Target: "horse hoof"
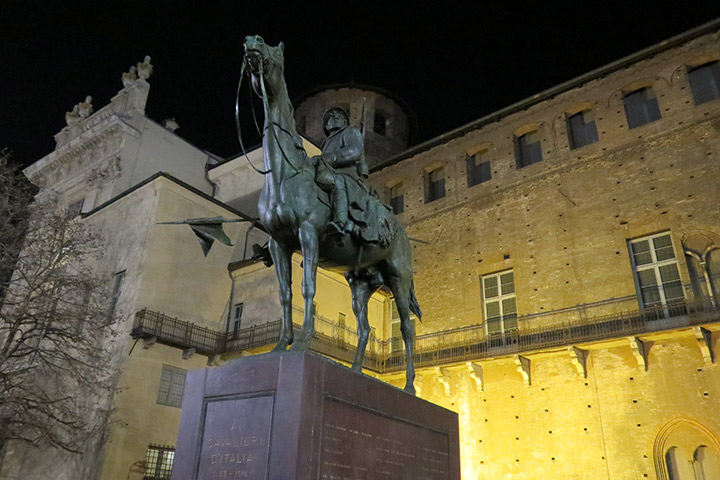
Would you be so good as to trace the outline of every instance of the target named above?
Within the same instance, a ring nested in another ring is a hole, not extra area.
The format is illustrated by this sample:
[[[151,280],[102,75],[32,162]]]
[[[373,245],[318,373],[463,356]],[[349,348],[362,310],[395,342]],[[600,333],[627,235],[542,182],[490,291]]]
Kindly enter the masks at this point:
[[[351,368],[352,371],[360,373],[362,372],[362,364],[357,364],[359,365],[353,364]]]
[[[416,391],[414,385],[412,384],[408,384],[410,385],[406,385],[404,389],[405,392],[410,394],[414,396],[416,395]]]

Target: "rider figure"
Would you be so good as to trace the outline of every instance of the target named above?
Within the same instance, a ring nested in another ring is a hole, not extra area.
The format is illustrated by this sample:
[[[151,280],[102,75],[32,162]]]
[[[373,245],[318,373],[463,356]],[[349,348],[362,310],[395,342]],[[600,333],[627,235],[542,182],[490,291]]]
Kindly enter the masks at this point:
[[[368,176],[369,170],[364,158],[364,143],[363,136],[359,129],[349,126],[349,115],[345,110],[339,107],[334,107],[326,111],[323,117],[324,128],[327,136],[322,146],[322,154],[314,159],[317,167],[321,170],[323,162],[333,174],[332,180],[318,181],[321,185],[328,186],[332,190],[333,220],[328,224],[339,233],[353,232],[354,223],[348,217],[349,202],[348,195],[348,182],[359,183]],[[351,193],[355,190],[351,189]]]

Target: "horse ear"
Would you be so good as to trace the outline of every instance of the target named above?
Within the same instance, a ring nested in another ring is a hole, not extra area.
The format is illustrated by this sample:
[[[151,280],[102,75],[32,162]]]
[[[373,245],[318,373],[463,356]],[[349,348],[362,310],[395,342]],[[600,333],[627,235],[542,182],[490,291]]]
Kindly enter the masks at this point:
[[[283,52],[284,52],[284,44],[281,40],[278,46],[279,49]]]

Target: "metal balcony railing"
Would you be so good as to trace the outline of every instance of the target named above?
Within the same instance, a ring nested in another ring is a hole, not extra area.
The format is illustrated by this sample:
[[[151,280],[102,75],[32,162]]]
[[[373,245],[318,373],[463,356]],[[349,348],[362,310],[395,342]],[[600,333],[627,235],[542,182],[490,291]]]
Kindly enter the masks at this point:
[[[132,338],[156,338],[158,342],[183,349],[194,348],[199,354],[210,355],[223,352],[225,348],[225,334],[162,314],[144,309],[136,314],[131,334]]]
[[[546,326],[527,327],[537,315],[520,317],[518,330],[495,335],[487,335],[482,324],[416,336],[415,349],[416,367],[433,366],[571,345],[606,339],[635,335],[720,321],[720,310],[710,298],[701,298],[690,301],[682,301],[669,304],[560,323],[550,323]],[[195,348],[199,353],[210,354],[241,351],[270,345],[277,341],[280,331],[280,321],[278,320],[240,330],[236,333],[222,333],[144,309],[137,314],[132,334],[134,338],[156,337],[158,342],[183,348]],[[353,362],[357,337],[353,329],[339,327],[336,323],[324,317],[316,316],[316,333],[309,347],[314,351],[342,361]],[[391,348],[398,340],[394,338],[383,341],[373,337],[368,343],[364,367],[379,373],[386,373],[405,369],[404,351]],[[563,309],[563,318],[567,318],[568,309]],[[553,317],[550,312],[543,317]]]

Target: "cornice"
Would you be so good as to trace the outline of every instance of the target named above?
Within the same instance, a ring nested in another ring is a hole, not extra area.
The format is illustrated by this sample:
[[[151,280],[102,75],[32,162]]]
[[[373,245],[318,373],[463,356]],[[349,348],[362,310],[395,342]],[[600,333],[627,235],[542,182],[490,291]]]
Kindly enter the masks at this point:
[[[109,110],[108,112],[98,112],[99,116],[97,120],[93,116],[91,124],[83,124],[83,132],[45,157],[24,170],[26,177],[34,184],[43,189],[62,181],[109,158],[119,158],[124,138],[128,135],[136,138],[140,136],[140,132],[126,123],[121,116]]]

